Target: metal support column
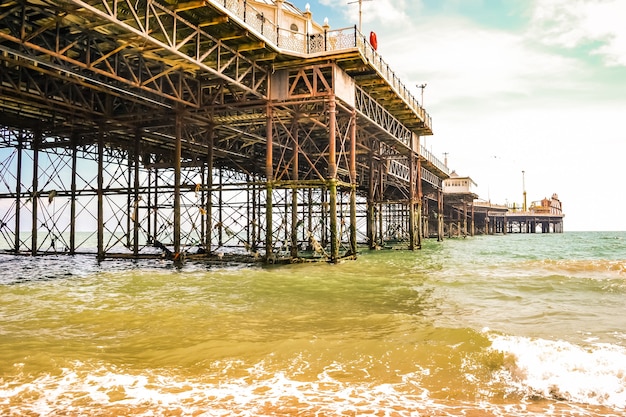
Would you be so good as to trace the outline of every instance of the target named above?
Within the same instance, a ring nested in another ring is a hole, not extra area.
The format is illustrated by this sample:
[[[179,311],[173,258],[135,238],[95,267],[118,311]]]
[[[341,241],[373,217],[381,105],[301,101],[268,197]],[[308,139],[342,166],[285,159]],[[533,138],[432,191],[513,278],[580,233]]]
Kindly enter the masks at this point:
[[[471,217],[470,219],[471,223],[470,230],[470,234],[472,237],[475,236],[475,206],[473,201],[472,200],[471,207]]]
[[[181,248],[181,176],[182,139],[182,111],[177,111],[175,122],[175,134],[174,165],[174,212],[173,227],[174,239],[173,243],[174,249],[174,257],[178,260],[180,256]]]
[[[379,201],[377,205],[377,230],[376,234],[377,238],[377,245],[384,248],[383,220],[384,206],[382,202],[383,201]],[[379,199],[382,200],[384,193],[384,176],[382,162],[379,166],[379,188],[378,195]]]
[[[213,204],[212,200],[213,190],[213,176],[214,154],[214,126],[210,125],[208,132],[207,142],[206,179],[206,185],[205,216],[205,246],[207,254],[212,252],[213,210]]]
[[[307,191],[307,198],[308,202],[307,207],[307,231],[312,234],[314,229],[313,222],[313,191],[310,187]],[[313,250],[312,240],[310,238],[307,247],[309,251]]]
[[[141,135],[139,128],[135,133],[133,156],[133,187],[134,201],[132,209],[133,217],[132,215],[133,227],[133,253],[136,257],[139,252],[139,159]]]
[[[131,199],[133,194],[131,191],[132,187],[133,161],[133,153],[130,148],[128,150],[127,157],[126,182],[125,186],[126,190],[126,228],[125,232],[126,242],[126,247],[130,249],[131,247],[131,235],[132,237],[131,229],[133,221],[133,204]]]
[[[339,258],[339,237],[337,231],[337,185],[336,146],[336,104],[335,97],[331,95],[328,102],[329,107],[328,111],[329,117],[329,149],[328,172],[329,177],[328,181],[329,195],[330,232],[330,261],[336,263]]]
[[[291,214],[290,253],[291,259],[296,259],[298,256],[298,238],[297,234],[298,216],[298,187],[293,187],[291,191]],[[292,179],[296,184],[299,179],[299,142],[297,126],[294,126],[293,133],[293,152],[292,175]]]
[[[444,239],[444,211],[443,192],[442,190],[438,190],[438,196],[437,194],[438,200],[438,215],[437,219],[438,223],[438,241],[443,241]]]
[[[21,210],[21,200],[22,172],[23,144],[23,132],[20,130],[18,141],[17,154],[17,161],[16,184],[16,196],[15,207],[16,207],[15,222],[14,253],[19,253],[21,241],[20,236],[21,230],[20,226],[21,218],[20,214]]]
[[[159,230],[158,226],[159,222],[159,172],[158,168],[154,168],[154,200],[154,206],[152,214],[153,216],[153,228],[154,232],[153,234],[155,243],[158,239]]]
[[[266,252],[265,257],[266,262],[272,261],[273,256],[273,240],[272,236],[273,232],[273,215],[272,217],[273,206],[272,196],[273,180],[273,117],[271,104],[268,103],[267,108],[266,144],[266,163],[265,167],[266,181],[266,225],[265,248]]]
[[[370,179],[367,202],[367,238],[369,249],[376,249],[376,237],[375,230],[376,226],[375,215],[376,217],[375,201],[374,197],[376,188],[375,189],[374,172],[374,162],[373,151],[369,156],[369,165]]]
[[[462,210],[463,212],[463,235],[464,237],[468,235],[468,225],[467,221],[468,211],[468,207],[467,209],[468,204],[467,202],[463,202]]]
[[[32,190],[32,224],[31,249],[31,253],[33,256],[37,254],[38,238],[38,206],[39,192],[38,188],[39,166],[39,146],[41,139],[41,130],[36,129],[32,144],[33,152],[33,167]]]
[[[260,217],[260,210],[261,204],[259,204],[259,199],[260,195],[258,187],[258,178],[256,174],[252,178],[252,216],[250,221],[251,223],[251,249],[255,255],[258,250],[258,235],[259,231],[258,220]]]
[[[417,240],[415,212],[416,189],[415,166],[415,158],[412,151],[409,157],[409,192],[408,215],[409,229],[409,245],[408,249],[412,251],[416,249],[417,245],[416,240]]]
[[[422,204],[420,212],[421,214],[421,219],[422,227],[420,235],[424,238],[430,238],[429,223],[429,215],[430,217],[429,208],[428,198],[424,196],[420,199],[422,200]]]
[[[417,204],[417,210],[416,208],[417,216],[417,247],[421,250],[421,245],[424,235],[422,217],[423,191],[422,186],[422,182],[421,161],[418,154],[415,155],[417,164],[416,171],[417,176],[416,180],[417,190],[417,194],[416,198]]]
[[[71,179],[70,202],[70,226],[69,249],[69,254],[75,254],[76,228],[76,200],[77,186],[76,182],[77,170],[77,147],[76,138],[72,135],[71,142],[72,151],[71,172]]]
[[[356,111],[353,110],[350,121],[350,178],[351,183],[350,194],[350,255],[355,258],[357,254],[357,239],[356,190],[357,186],[356,157]]]
[[[223,225],[224,217],[223,219],[224,214],[223,205],[224,205],[223,196],[223,170],[221,166],[218,169],[218,221],[216,225],[218,232],[218,246],[222,247],[224,243],[223,237],[224,233],[224,223]]]
[[[152,213],[152,177],[153,173],[150,168],[147,173],[147,180],[148,188],[147,186],[146,205],[146,224],[147,244],[154,244],[152,224],[152,219],[150,214]],[[144,160],[144,164],[148,165],[149,163],[149,158]]]
[[[104,260],[104,205],[103,186],[104,180],[103,176],[104,154],[104,128],[101,124],[98,129],[98,150],[97,171],[98,169],[97,178],[97,221],[98,225],[97,236],[97,256],[98,260]]]

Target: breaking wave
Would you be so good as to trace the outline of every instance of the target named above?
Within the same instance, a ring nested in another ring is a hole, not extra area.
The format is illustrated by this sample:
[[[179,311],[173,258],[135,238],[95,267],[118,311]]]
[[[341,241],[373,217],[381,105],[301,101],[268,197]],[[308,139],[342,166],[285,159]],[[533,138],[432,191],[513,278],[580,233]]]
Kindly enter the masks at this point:
[[[208,364],[206,373],[186,376],[177,369],[134,370],[100,363],[93,364],[76,361],[54,373],[31,377],[20,363],[14,366],[14,377],[9,380],[0,379],[0,414],[10,416],[92,415],[97,416],[129,415],[138,416],[333,416],[337,415],[362,416],[447,416],[470,415],[493,416],[540,416],[545,414],[587,416],[616,416],[622,413],[626,404],[626,348],[607,344],[591,344],[585,348],[567,342],[498,335],[492,335],[491,351],[503,356],[502,366],[492,372],[491,388],[483,385],[484,396],[475,400],[446,398],[431,392],[420,383],[431,372],[427,369],[401,376],[396,382],[382,383],[369,380],[346,380],[342,363],[334,362],[313,378],[299,377],[296,372],[270,370],[263,362],[247,367],[240,363],[224,361]],[[485,366],[484,360],[465,366],[467,381],[473,380],[473,369]]]
[[[492,349],[503,353],[509,357],[511,361],[505,361],[511,387],[515,387],[517,391],[530,399],[540,398],[581,404],[603,406],[622,410],[626,409],[626,347],[605,343],[589,343],[586,347],[559,340],[550,340],[498,335],[492,337]]]

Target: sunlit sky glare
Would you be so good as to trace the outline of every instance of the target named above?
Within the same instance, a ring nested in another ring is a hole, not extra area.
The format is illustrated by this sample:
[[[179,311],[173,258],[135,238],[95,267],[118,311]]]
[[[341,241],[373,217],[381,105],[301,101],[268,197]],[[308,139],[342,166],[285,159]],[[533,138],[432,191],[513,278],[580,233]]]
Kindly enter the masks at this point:
[[[479,198],[496,203],[522,203],[524,181],[529,203],[557,193],[564,205],[566,230],[626,230],[626,0],[362,0],[362,33],[376,32],[379,53],[417,98],[421,99],[419,84],[428,84],[424,90],[424,107],[432,117],[434,134],[421,142],[442,161],[447,152],[448,166],[462,176],[470,176],[478,185]],[[293,0],[292,4],[303,10],[308,2],[314,20],[321,23],[327,16],[332,30],[358,24],[358,0]]]

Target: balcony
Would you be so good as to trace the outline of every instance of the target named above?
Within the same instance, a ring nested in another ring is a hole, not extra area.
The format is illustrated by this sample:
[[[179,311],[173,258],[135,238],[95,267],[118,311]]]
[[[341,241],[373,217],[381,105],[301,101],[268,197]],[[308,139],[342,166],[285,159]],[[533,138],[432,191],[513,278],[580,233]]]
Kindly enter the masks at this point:
[[[256,31],[258,36],[285,53],[291,53],[304,56],[333,54],[351,50],[357,50],[364,61],[368,63],[393,91],[420,120],[423,124],[423,134],[432,134],[432,119],[395,73],[370,44],[364,35],[358,31],[357,26],[332,30],[326,30],[322,33],[301,33],[278,27],[264,15],[264,13],[256,9],[245,0],[207,0],[212,4],[233,14],[249,27]]]

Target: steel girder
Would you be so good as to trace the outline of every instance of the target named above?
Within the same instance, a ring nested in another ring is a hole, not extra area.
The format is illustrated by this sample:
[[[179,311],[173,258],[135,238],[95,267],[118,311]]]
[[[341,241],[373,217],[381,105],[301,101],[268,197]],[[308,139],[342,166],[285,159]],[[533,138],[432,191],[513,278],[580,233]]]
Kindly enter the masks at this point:
[[[215,19],[215,9],[205,2],[201,7],[179,8],[151,0],[132,1],[128,0],[57,0],[61,3],[68,3],[74,6],[77,14],[85,15],[90,19],[94,17],[115,25],[116,29],[121,30],[142,44],[131,47],[145,49],[145,42],[151,45],[150,51],[156,59],[178,63],[170,67],[180,66],[193,72],[196,78],[202,78],[205,74],[225,81],[238,89],[262,98],[267,93],[268,71],[254,60],[247,57],[238,50],[230,46],[204,29],[203,24],[209,19]],[[124,44],[118,48],[128,48]]]
[[[0,50],[4,52],[3,56],[33,66],[43,73],[53,73],[71,78],[74,83],[84,83],[95,89],[101,89],[126,96],[138,96],[144,102],[173,108],[174,103],[198,109],[203,105],[204,89],[227,85],[229,100],[241,101],[249,95],[263,97],[267,91],[268,70],[205,31],[198,24],[193,24],[182,15],[157,2],[149,1],[134,2],[119,0],[108,1],[48,0],[44,2],[14,1],[0,7],[0,26],[6,29],[0,31]],[[209,94],[208,100],[216,99]]]
[[[20,126],[26,133],[21,140],[13,140],[14,153],[6,159],[8,168],[23,178],[15,189],[7,190],[3,202],[12,202],[15,208],[7,210],[9,223],[16,224],[15,215],[35,219],[27,227],[34,231],[30,246],[20,241],[19,232],[8,238],[16,251],[46,252],[54,236],[69,233],[58,213],[74,212],[80,221],[102,224],[98,238],[98,255],[154,255],[156,242],[170,252],[201,250],[216,253],[229,249],[273,259],[300,259],[310,255],[335,260],[341,256],[355,254],[357,190],[382,205],[379,236],[397,236],[394,231],[412,229],[411,212],[400,214],[400,207],[413,207],[419,192],[414,188],[420,173],[413,133],[357,86],[356,108],[334,95],[333,65],[311,65],[293,68],[286,99],[267,101],[268,74],[263,67],[202,29],[201,17],[219,18],[212,7],[195,8],[196,16],[156,2],[52,0],[35,3],[17,0],[0,6],[0,22],[7,25],[0,33],[0,80],[3,126]],[[65,179],[76,158],[100,173],[83,181]],[[22,160],[39,169],[29,186],[25,169],[15,169],[20,151]],[[36,224],[58,223],[36,242]],[[268,143],[276,144],[270,160],[271,176],[263,169]],[[53,190],[58,209],[49,214],[45,205]],[[78,206],[61,205],[62,198],[71,198]],[[269,120],[273,128],[270,141],[264,129]],[[28,196],[36,196],[33,206],[23,203]],[[50,191],[40,184],[55,184]]]
[[[411,141],[413,133],[407,128],[388,111],[361,88],[355,87],[356,98],[355,105],[357,112],[363,117],[365,117],[391,137],[395,141],[397,141],[398,149],[403,151],[403,153],[407,152],[411,150]]]

